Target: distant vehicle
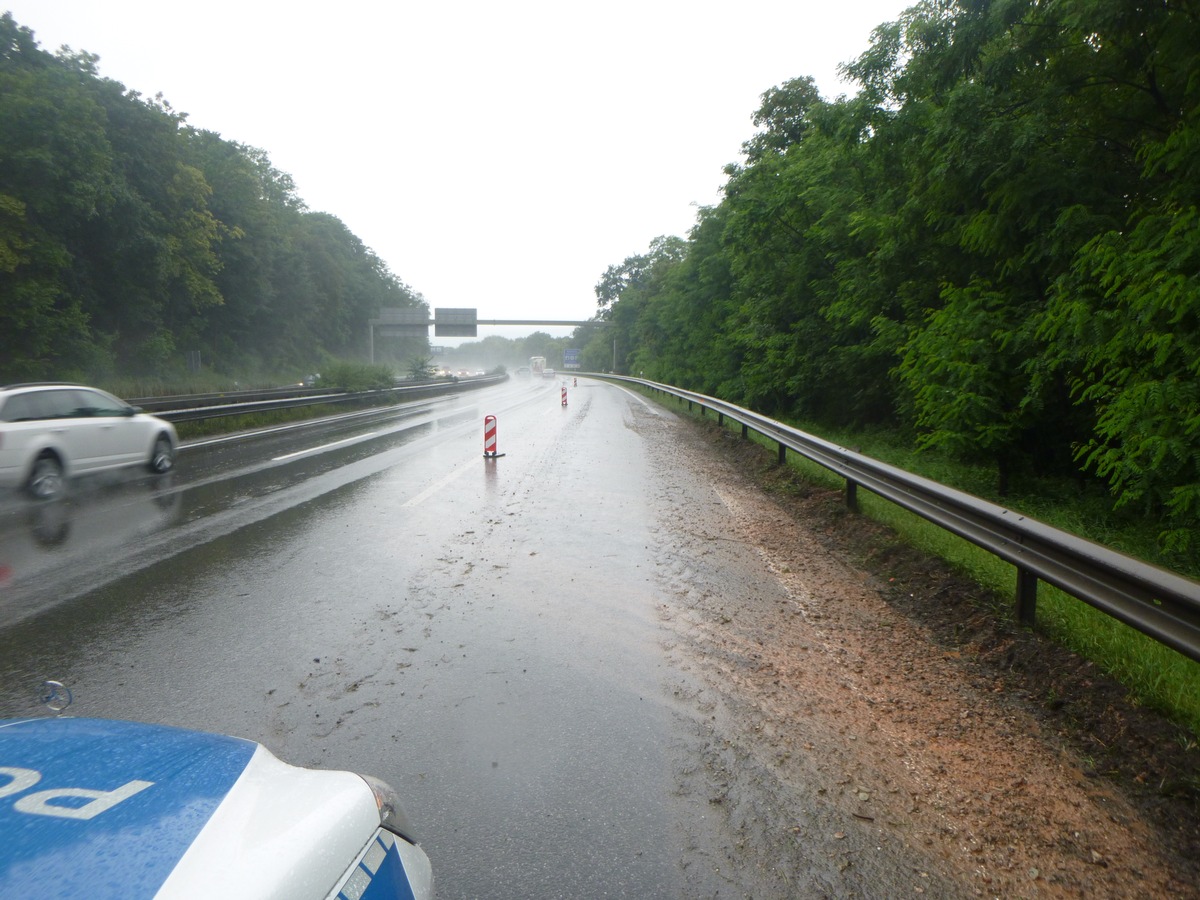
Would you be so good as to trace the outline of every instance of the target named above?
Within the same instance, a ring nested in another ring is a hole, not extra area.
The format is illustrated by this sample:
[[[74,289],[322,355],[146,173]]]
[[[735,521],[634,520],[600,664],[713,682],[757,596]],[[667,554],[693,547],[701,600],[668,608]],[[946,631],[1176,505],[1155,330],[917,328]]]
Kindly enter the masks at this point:
[[[556,371],[552,368],[547,368],[543,370],[543,377],[548,378],[554,378],[556,375]]]
[[[74,898],[288,898],[292,900],[330,900],[334,898],[432,898],[433,878],[429,858],[415,841],[392,788],[378,780],[345,771],[314,770],[287,765],[255,741],[158,725],[98,719],[59,717],[0,721],[0,896]]]
[[[541,377],[544,373],[546,361],[545,357],[539,357],[531,357],[530,362],[530,368],[531,372],[534,377]]]
[[[173,469],[178,442],[174,426],[99,389],[74,384],[38,383],[0,387],[0,487],[22,487],[36,499],[49,500],[64,494],[69,477],[139,465],[158,475]]]
[[[305,376],[302,383],[306,387],[313,387],[318,383],[321,377],[319,373],[318,373]]]
[[[526,366],[520,366],[516,371],[516,375],[520,377],[527,377],[531,375],[531,371],[530,367]]]
[[[476,370],[474,374],[477,376],[485,376],[487,371],[480,369]]]

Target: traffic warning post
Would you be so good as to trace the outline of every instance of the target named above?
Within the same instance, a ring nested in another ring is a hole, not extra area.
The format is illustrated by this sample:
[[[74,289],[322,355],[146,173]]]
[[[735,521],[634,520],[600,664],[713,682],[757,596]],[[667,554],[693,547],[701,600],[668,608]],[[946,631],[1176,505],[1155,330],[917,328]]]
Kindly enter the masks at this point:
[[[504,455],[497,452],[497,418],[493,415],[486,415],[484,421],[484,459],[493,459]]]

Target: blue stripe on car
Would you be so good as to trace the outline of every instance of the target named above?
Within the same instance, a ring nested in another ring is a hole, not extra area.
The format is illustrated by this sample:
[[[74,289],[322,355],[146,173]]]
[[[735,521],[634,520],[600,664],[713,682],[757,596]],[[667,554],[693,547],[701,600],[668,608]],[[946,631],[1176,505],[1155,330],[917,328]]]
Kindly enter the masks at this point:
[[[39,897],[47,875],[53,873],[52,882],[68,895],[98,898],[152,897],[246,767],[257,746],[252,741],[125,721],[65,719],[0,722],[0,897]]]
[[[357,869],[342,887],[338,895],[338,900],[416,900],[399,854],[395,848],[396,838],[389,832],[380,829],[357,865]]]

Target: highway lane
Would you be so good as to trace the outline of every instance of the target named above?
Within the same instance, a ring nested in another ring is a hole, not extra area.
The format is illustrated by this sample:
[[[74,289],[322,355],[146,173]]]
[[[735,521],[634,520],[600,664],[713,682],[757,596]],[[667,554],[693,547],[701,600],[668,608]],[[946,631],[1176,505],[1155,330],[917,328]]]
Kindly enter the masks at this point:
[[[449,400],[420,403],[394,413],[185,447],[176,476],[166,482],[141,477],[79,488],[72,502],[51,511],[12,499],[1,509],[0,715],[37,714],[36,687],[44,677],[64,681],[75,693],[74,714],[121,717],[227,732],[261,740],[290,763],[370,771],[394,783],[405,797],[434,865],[440,897],[708,896],[730,887],[711,862],[729,841],[723,821],[680,784],[680,773],[695,768],[695,711],[675,700],[687,677],[664,655],[656,567],[664,552],[656,469],[645,442],[667,440],[671,416],[616,386],[582,381],[561,405],[558,382],[523,380]],[[482,425],[485,414],[498,416],[500,459],[483,459]]]
[[[74,483],[67,502],[48,504],[34,502],[13,491],[0,497],[0,588],[5,592],[0,608],[0,627],[50,606],[64,603],[112,579],[221,532],[235,529],[298,501],[298,497],[318,494],[397,462],[397,454],[382,452],[436,440],[443,430],[476,421],[478,410],[467,395],[408,403],[384,410],[360,410],[313,422],[300,422],[247,433],[189,441],[182,446],[176,471],[166,476],[151,476],[136,470],[90,477]],[[508,402],[521,402],[519,393]]]

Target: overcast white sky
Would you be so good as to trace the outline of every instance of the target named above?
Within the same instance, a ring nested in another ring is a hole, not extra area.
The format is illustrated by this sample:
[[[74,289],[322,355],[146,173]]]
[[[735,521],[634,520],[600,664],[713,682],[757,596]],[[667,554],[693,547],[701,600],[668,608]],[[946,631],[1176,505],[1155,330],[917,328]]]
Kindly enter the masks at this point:
[[[837,66],[863,53],[877,24],[896,19],[912,0],[738,0],[607,0],[595,3],[351,0],[334,3],[212,0],[189,4],[158,0],[0,0],[4,8],[50,52],[64,44],[99,55],[99,72],[150,98],[159,93],[194,126],[267,151],[275,167],[292,175],[308,208],[336,215],[433,307],[476,307],[481,319],[587,319],[595,313],[594,287],[607,267],[644,251],[656,235],[688,235],[699,206],[717,203],[725,164],[738,161],[762,92],[791,78],[812,75],[826,98],[853,91],[838,78]],[[480,329],[480,335],[518,336],[533,328]]]

